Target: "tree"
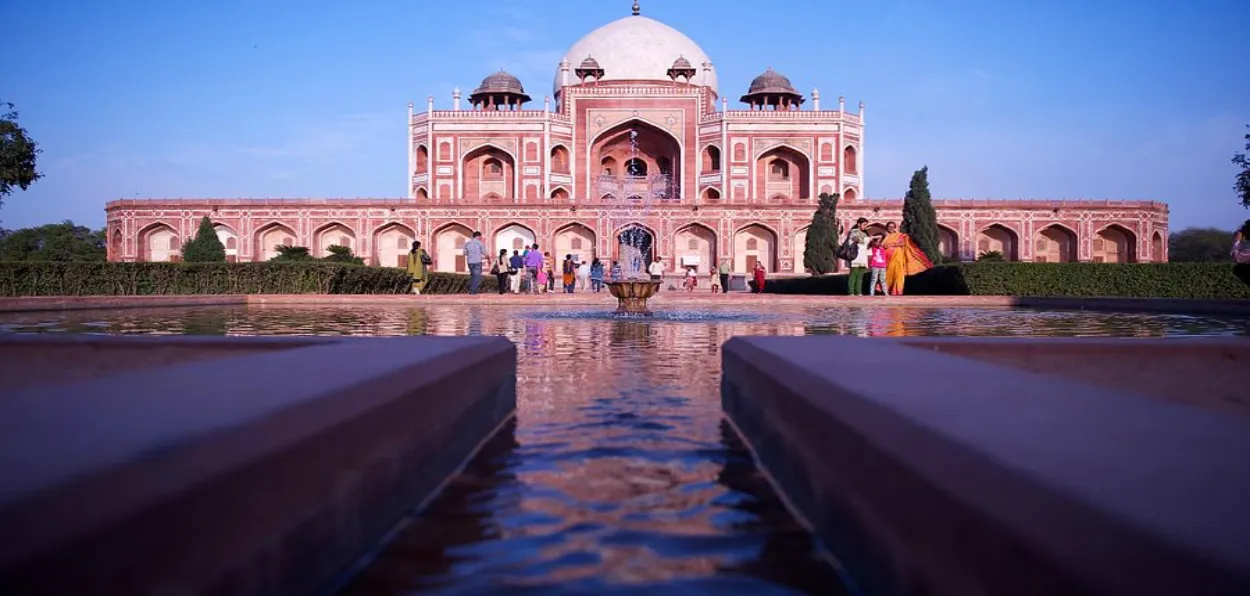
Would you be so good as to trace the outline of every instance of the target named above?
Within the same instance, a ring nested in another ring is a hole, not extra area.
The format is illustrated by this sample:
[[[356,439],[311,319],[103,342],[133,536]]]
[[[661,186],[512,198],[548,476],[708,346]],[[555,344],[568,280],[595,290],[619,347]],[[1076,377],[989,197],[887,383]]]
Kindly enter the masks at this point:
[[[364,265],[363,259],[354,255],[350,247],[338,245],[330,245],[327,249],[331,254],[321,260],[329,262],[357,264]]]
[[[183,262],[226,262],[225,248],[218,235],[209,216],[204,216],[201,221],[195,238],[182,247]]]
[[[1250,208],[1250,157],[1246,154],[1236,152],[1231,162],[1241,169],[1237,176],[1233,187],[1239,198],[1243,207]],[[1244,138],[1246,141],[1245,150],[1250,154],[1250,133],[1247,133]],[[1246,128],[1250,128],[1249,124]]]
[[[271,261],[288,262],[297,261],[309,261],[314,260],[307,247],[299,246],[278,245],[275,248],[278,254],[271,259]]]
[[[15,187],[24,190],[43,176],[36,171],[36,157],[41,151],[23,128],[18,123],[18,115],[12,103],[0,102],[0,206],[5,198]]]
[[[75,225],[72,221],[67,220],[60,223],[9,231],[0,236],[0,261],[105,261],[107,257],[106,244],[106,235],[104,230],[92,230],[84,226]]]
[[[907,192],[904,199],[902,221],[899,231],[910,236],[924,254],[935,264],[941,262],[942,258],[938,238],[937,215],[931,201],[927,177],[927,165],[914,172]]]
[[[836,252],[839,242],[839,233],[837,221],[837,207],[840,194],[820,193],[819,204],[807,232],[803,257],[804,267],[819,275],[834,272],[836,264]]]
[[[1232,244],[1233,232],[1212,228],[1188,228],[1172,234],[1169,238],[1169,262],[1213,262],[1226,261],[1230,259],[1230,248]]]

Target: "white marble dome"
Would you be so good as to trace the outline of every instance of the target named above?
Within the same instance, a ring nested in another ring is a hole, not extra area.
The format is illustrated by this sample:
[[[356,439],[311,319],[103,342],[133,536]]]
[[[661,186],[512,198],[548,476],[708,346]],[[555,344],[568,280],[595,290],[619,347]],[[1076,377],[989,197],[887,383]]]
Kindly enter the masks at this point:
[[[574,44],[564,56],[570,64],[570,85],[578,82],[572,71],[588,57],[593,57],[604,70],[603,81],[622,80],[643,80],[670,81],[667,72],[678,58],[685,58],[697,71],[692,83],[703,84],[703,64],[711,61],[702,49],[692,40],[678,30],[648,17],[634,15],[607,24],[593,31]],[[713,67],[707,80],[708,86],[719,95],[715,67]],[[561,86],[561,76],[557,68],[553,89],[558,92]]]

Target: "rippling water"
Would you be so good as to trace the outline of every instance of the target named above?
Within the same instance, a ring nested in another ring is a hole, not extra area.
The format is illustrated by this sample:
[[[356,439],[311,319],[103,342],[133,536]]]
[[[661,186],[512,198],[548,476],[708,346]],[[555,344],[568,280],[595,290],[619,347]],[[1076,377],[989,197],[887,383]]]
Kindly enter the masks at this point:
[[[0,332],[138,333],[143,334],[502,335],[518,344],[518,419],[495,437],[423,514],[407,521],[375,559],[342,590],[347,594],[447,593],[476,594],[495,592],[600,593],[640,590],[674,593],[849,593],[843,578],[806,532],[788,514],[722,416],[719,401],[719,346],[732,335],[856,334],[866,336],[941,335],[1123,336],[1250,335],[1250,320],[1236,318],[972,308],[780,308],[761,313],[714,309],[661,312],[649,319],[619,319],[600,309],[475,306],[412,308],[210,308],[66,312],[0,315]]]

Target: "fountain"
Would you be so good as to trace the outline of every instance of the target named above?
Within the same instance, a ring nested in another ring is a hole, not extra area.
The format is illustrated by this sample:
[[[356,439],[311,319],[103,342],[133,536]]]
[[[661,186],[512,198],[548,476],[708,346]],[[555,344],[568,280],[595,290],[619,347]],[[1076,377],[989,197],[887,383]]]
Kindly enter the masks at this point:
[[[652,255],[653,237],[640,227],[630,227],[621,232],[617,239],[621,276],[605,282],[609,291],[618,301],[617,314],[650,315],[647,301],[658,292],[662,281],[652,280],[647,270]],[[609,174],[599,176],[597,196],[616,198],[619,194],[624,196],[625,217],[632,219],[640,212],[645,214],[649,208],[652,200],[675,197],[674,186],[671,173],[663,170],[657,175],[647,176],[645,164],[638,157],[637,130],[629,130],[630,159],[625,162],[626,169],[622,178],[617,178]]]

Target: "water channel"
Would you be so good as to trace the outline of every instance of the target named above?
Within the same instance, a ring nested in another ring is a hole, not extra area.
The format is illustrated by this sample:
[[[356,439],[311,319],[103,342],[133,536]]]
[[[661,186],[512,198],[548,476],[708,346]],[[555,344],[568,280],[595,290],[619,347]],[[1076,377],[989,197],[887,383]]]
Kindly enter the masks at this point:
[[[719,395],[720,344],[734,335],[854,334],[866,337],[917,335],[1028,336],[1113,336],[1250,335],[1250,320],[1238,318],[979,308],[769,308],[765,313],[710,309],[661,312],[650,318],[618,318],[603,309],[556,308],[534,307],[468,306],[323,308],[233,307],[0,314],[0,333],[28,332],[61,333],[251,335],[501,335],[518,345],[518,414],[423,513],[405,521],[377,556],[341,590],[345,594],[619,593],[852,594],[849,580],[785,509],[721,414]]]

